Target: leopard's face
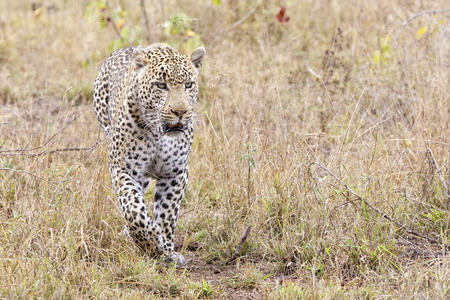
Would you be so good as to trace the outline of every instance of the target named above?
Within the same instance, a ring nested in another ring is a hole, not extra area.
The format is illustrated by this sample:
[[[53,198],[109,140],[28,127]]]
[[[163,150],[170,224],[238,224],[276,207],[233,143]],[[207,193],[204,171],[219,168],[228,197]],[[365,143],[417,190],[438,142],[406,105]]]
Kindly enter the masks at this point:
[[[170,132],[183,131],[191,123],[193,116],[193,107],[196,101],[198,94],[198,77],[201,67],[201,61],[205,53],[204,48],[199,48],[193,52],[190,59],[167,45],[159,45],[151,48],[137,50],[142,52],[137,55],[135,59],[136,64],[138,99],[142,117],[145,122],[146,127],[153,128],[158,127],[164,132]]]

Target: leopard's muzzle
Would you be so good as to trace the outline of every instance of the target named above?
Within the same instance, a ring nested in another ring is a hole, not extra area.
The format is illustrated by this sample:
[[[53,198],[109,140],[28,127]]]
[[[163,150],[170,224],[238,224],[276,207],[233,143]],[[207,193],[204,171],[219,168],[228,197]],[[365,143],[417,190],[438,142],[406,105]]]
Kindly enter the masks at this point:
[[[163,125],[163,131],[164,133],[175,132],[184,132],[184,131],[186,128],[186,126],[180,123],[177,123],[177,124],[173,126],[169,126],[167,123]]]

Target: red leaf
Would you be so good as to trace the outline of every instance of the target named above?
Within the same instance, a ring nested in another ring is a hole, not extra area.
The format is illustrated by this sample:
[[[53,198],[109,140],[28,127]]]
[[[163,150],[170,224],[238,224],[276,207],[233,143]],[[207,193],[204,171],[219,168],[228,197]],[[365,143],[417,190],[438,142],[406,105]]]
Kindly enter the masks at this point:
[[[286,8],[283,6],[281,6],[278,13],[276,15],[277,20],[284,25],[290,20],[290,17],[286,15]]]
[[[276,19],[277,18],[279,22],[282,22],[284,18],[285,14],[285,7],[281,6],[279,11],[276,15]]]

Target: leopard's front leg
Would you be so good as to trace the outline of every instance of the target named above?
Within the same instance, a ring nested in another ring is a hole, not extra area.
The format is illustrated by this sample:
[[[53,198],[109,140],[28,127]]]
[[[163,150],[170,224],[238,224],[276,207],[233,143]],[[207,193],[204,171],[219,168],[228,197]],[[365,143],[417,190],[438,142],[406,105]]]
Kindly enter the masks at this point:
[[[160,226],[149,217],[148,211],[144,201],[142,188],[129,174],[122,172],[115,176],[114,184],[118,199],[119,205],[123,215],[126,220],[129,233],[136,244],[145,250],[152,246],[156,246],[158,251],[164,252],[164,244]]]
[[[185,260],[182,255],[174,251],[174,236],[179,214],[181,204],[187,185],[188,172],[187,167],[182,172],[171,177],[158,179],[156,184],[154,208],[154,222],[160,227],[161,231],[163,247],[166,256],[171,260],[175,261],[179,264],[184,264]]]

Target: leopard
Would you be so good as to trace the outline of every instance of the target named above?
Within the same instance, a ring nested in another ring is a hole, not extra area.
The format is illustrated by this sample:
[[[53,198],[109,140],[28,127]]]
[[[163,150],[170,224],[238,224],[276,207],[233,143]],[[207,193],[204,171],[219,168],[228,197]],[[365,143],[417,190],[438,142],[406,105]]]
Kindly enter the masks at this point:
[[[141,249],[156,249],[157,255],[161,255],[165,261],[174,262],[178,265],[186,265],[186,260],[182,254],[175,251],[174,238],[182,201],[186,190],[188,179],[188,160],[192,148],[195,116],[194,107],[197,101],[199,90],[199,77],[206,51],[203,47],[196,48],[189,56],[164,43],[155,43],[148,46],[134,46],[116,50],[103,62],[94,83],[93,101],[95,113],[98,123],[105,133],[108,167],[119,208],[124,219],[124,230]],[[155,180],[153,199],[153,217],[149,212],[145,202],[144,195],[152,180]]]

